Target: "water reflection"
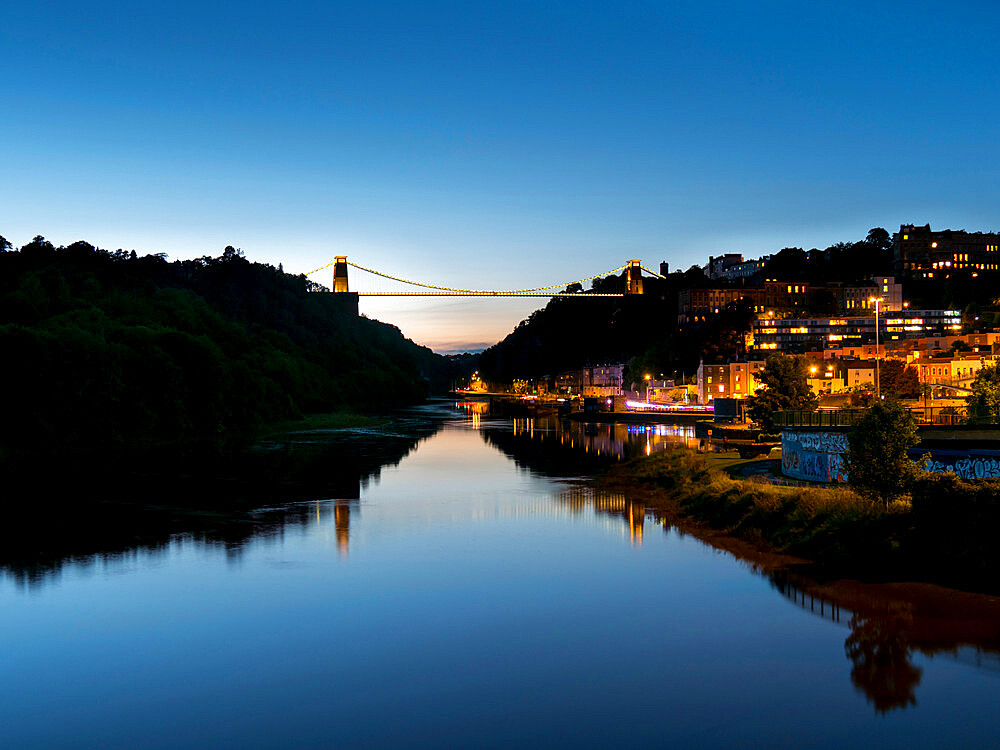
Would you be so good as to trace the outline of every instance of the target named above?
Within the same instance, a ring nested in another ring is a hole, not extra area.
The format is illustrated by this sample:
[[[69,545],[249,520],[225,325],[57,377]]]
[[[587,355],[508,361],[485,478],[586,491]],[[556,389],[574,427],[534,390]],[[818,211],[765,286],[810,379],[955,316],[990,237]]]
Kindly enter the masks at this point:
[[[1000,673],[1000,604],[990,597],[979,597],[922,586],[914,586],[883,594],[878,585],[867,585],[852,581],[821,585],[786,570],[768,573],[771,585],[801,609],[850,628],[844,644],[845,653],[851,664],[850,681],[879,714],[917,706],[917,692],[924,670],[914,663],[914,653],[940,656]]]
[[[851,633],[845,641],[845,650],[852,663],[851,682],[864,693],[877,712],[885,713],[891,710],[916,705],[915,691],[924,671],[912,663],[908,633],[913,623],[912,611],[904,604],[890,605],[882,612],[862,616],[855,614],[849,622]]]
[[[558,440],[559,444],[572,450],[580,450],[587,455],[621,460],[640,455],[645,455],[680,446],[697,447],[693,424],[666,424],[632,425],[608,423],[589,423],[549,416],[538,417],[515,418],[511,420],[513,435],[533,439],[537,430],[541,439]]]
[[[911,595],[857,582],[823,585],[788,570],[768,571],[750,561],[748,568],[756,575],[765,576],[773,587],[796,606],[849,629],[843,648],[850,665],[850,681],[879,715],[915,706],[924,669],[914,663],[915,652],[929,657],[940,656],[994,671],[1000,671],[1000,601],[921,586]],[[510,456],[518,466],[549,476],[564,477],[583,474],[602,464],[676,445],[696,446],[691,425],[641,427],[618,425],[590,425],[551,417],[511,419],[509,424],[476,422],[484,440]],[[618,494],[606,494],[584,486],[557,495],[556,503],[578,510],[591,509],[598,515],[621,522],[632,544],[641,546],[647,513],[643,504]],[[673,528],[660,516],[654,521],[668,532]],[[684,531],[673,529],[683,538]]]
[[[627,495],[602,492],[580,481],[602,463],[693,439],[687,426],[651,430],[599,425],[596,434],[584,424],[549,418],[505,421],[471,413],[467,419],[444,423],[439,416],[399,422],[381,430],[299,434],[261,445],[239,469],[246,472],[240,482],[233,466],[223,478],[143,486],[142,497],[156,502],[141,506],[120,495],[84,508],[64,502],[57,512],[26,514],[0,528],[0,571],[23,587],[39,588],[58,579],[63,568],[135,567],[169,560],[169,551],[198,545],[238,562],[249,547],[280,546],[292,529],[308,530],[322,551],[317,567],[342,577],[321,579],[335,613],[320,618],[324,627],[336,628],[350,622],[381,633],[363,654],[373,657],[406,641],[398,630],[377,630],[394,619],[367,616],[365,607],[387,607],[390,614],[412,610],[390,608],[385,602],[427,601],[428,644],[458,609],[481,614],[468,631],[492,632],[493,643],[521,624],[515,615],[494,631],[488,629],[507,611],[545,620],[566,614],[561,608],[545,609],[548,596],[583,581],[592,600],[615,601],[623,574],[663,587],[672,607],[643,621],[651,628],[677,621],[704,628],[697,620],[725,610],[732,591],[700,580],[694,567],[682,568],[695,584],[684,589],[685,581],[641,577],[651,569],[614,565],[622,547],[636,547],[628,563],[646,565],[663,547],[655,526],[671,531],[667,522]],[[790,603],[845,628],[840,685],[849,692],[848,680],[879,714],[914,708],[930,681],[919,658],[943,656],[983,669],[998,670],[1000,649],[1000,604],[983,599],[905,595],[887,588],[856,583],[821,584],[787,570],[768,571],[752,568]],[[381,468],[398,463],[431,435],[438,436],[383,486],[396,482],[394,492],[405,495],[404,483],[415,489],[407,500],[449,491],[449,502],[398,503],[387,513],[387,492],[361,509],[365,487],[378,483]],[[616,577],[609,588],[569,573],[555,587],[530,587],[566,560],[592,565],[596,558]],[[596,548],[585,534],[560,534],[567,524],[542,524],[545,533],[518,549],[518,535],[532,527],[528,519],[583,521],[581,531],[613,534],[623,542]],[[268,589],[259,568],[242,583],[251,591],[247,613],[255,617],[258,584],[264,601],[276,600],[301,580],[280,578]],[[501,453],[527,473],[562,478],[562,483],[517,480],[499,500],[490,496],[490,481],[505,482],[513,473]],[[326,565],[333,549],[344,558],[360,535],[380,523],[399,532],[354,550],[350,565]],[[583,652],[548,643],[535,656],[554,665],[577,664]],[[726,622],[697,646],[711,652],[709,640],[726,641],[743,637],[742,622]],[[490,581],[502,567],[530,566],[530,577],[508,579],[506,586],[491,590]],[[349,674],[378,673],[417,655],[418,648]],[[353,579],[358,587],[356,614],[343,618],[345,591]],[[651,694],[665,685],[665,678],[657,671],[640,683]],[[304,604],[288,610],[288,618],[305,623],[314,611]],[[599,616],[594,623],[580,617],[580,627],[604,628]],[[628,590],[621,601],[650,603]],[[483,652],[477,636],[467,659]],[[417,526],[436,512],[434,529]],[[419,471],[412,468],[430,453],[435,457]],[[502,610],[484,610],[494,598],[503,604]],[[415,563],[424,575],[404,578]],[[738,653],[724,666],[737,672]],[[485,455],[496,473],[482,473]],[[544,627],[519,637],[541,638]],[[781,599],[764,592],[774,607]],[[485,682],[495,677],[484,664]]]
[[[553,417],[517,418],[506,420],[491,420],[470,414],[469,423],[479,430],[484,440],[512,458],[518,466],[552,477],[575,477],[590,475],[597,469],[628,458],[681,446],[697,446],[693,425],[653,425],[645,426],[585,423]]]
[[[641,502],[631,500],[622,494],[604,492],[588,487],[578,487],[559,494],[554,498],[557,503],[579,512],[585,509],[593,509],[596,514],[624,521],[631,544],[641,547],[646,513],[645,505]]]
[[[442,426],[440,419],[401,418],[386,427],[356,430],[319,430],[292,433],[257,444],[247,452],[183,475],[140,476],[124,473],[74,485],[71,489],[55,484],[39,486],[20,502],[11,497],[0,532],[0,573],[24,587],[37,587],[57,578],[68,564],[82,569],[120,567],[142,559],[162,558],[174,543],[194,543],[222,550],[232,560],[239,556],[251,541],[280,540],[287,528],[308,525],[328,504],[332,510],[338,550],[347,554],[352,514],[358,515],[361,492],[372,483],[378,483],[382,469],[397,464]]]

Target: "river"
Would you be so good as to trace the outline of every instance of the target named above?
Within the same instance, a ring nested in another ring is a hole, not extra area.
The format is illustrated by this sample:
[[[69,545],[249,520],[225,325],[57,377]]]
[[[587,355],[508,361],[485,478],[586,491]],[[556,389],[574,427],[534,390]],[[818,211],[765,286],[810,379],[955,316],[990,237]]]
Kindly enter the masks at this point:
[[[407,411],[382,428],[294,434],[258,446],[247,465],[261,473],[241,482],[199,483],[201,494],[170,482],[82,508],[64,502],[5,533],[0,559],[0,745],[13,748],[605,747],[996,747],[1000,741],[1000,624],[973,611],[931,614],[881,597],[875,587],[855,586],[856,611],[786,572],[765,573],[672,527],[626,497],[600,494],[583,480],[602,463],[692,440],[689,428],[589,428],[556,420],[500,420],[473,408],[440,403]],[[229,492],[253,499],[242,504],[225,496],[209,513],[203,496]]]

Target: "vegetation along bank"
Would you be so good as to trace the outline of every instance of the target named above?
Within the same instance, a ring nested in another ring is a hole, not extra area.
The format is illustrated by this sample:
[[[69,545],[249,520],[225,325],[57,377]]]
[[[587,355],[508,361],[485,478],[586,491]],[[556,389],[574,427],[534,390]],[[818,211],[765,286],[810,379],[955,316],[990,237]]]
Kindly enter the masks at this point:
[[[603,487],[640,498],[650,507],[675,519],[693,521],[748,544],[753,553],[780,553],[807,561],[808,574],[818,577],[850,577],[870,581],[906,580],[927,582],[985,592],[1000,593],[997,574],[1000,552],[994,539],[1000,520],[1000,480],[966,482],[951,474],[919,473],[909,481],[908,493],[885,504],[845,487],[783,486],[756,479],[740,479],[711,464],[720,462],[684,448],[632,460],[613,469],[600,480]]]
[[[82,242],[59,248],[38,236],[17,251],[0,241],[0,346],[7,366],[0,368],[0,402],[5,420],[0,436],[0,461],[19,462],[26,456],[76,455],[97,458],[179,446],[219,448],[242,444],[268,423],[299,419],[302,415],[412,403],[437,390],[447,390],[452,362],[405,338],[396,327],[350,313],[318,284],[269,265],[249,262],[233,247],[218,256],[169,263],[162,255],[138,256],[133,252],[103,250]]]

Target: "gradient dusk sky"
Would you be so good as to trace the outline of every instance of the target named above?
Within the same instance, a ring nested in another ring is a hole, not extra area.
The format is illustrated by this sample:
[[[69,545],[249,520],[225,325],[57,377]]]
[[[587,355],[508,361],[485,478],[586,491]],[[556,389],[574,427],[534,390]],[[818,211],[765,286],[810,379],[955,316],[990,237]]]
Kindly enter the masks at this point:
[[[133,2],[8,2],[0,22],[0,233],[19,246],[38,233],[61,245],[83,238],[102,247],[166,253],[173,259],[219,254],[227,243],[242,248],[247,257],[304,273],[344,253],[357,263],[429,283],[482,288],[510,288],[565,282],[616,267],[630,258],[684,268],[726,251],[753,257],[787,246],[817,247],[864,237],[870,227],[930,222],[933,228],[999,229],[1000,2],[551,2],[455,3]],[[493,344],[543,301],[426,300],[362,301],[362,312],[399,325],[407,335],[441,351]]]

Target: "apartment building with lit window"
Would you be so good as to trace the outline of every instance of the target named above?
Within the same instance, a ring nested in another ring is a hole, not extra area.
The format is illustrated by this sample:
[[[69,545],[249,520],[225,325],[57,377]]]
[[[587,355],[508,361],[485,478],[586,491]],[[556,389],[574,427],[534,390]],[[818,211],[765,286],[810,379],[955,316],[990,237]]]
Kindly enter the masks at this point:
[[[1000,271],[1000,234],[954,230],[932,231],[929,224],[923,226],[911,225],[902,225],[894,238],[894,269],[896,274],[931,278],[959,273],[963,275],[976,276],[981,273],[995,273]]]
[[[764,368],[764,360],[745,361],[706,365],[700,362],[697,375],[698,395],[700,404],[709,404],[716,398],[747,398],[762,387],[753,375]]]
[[[769,279],[764,281],[764,300],[765,310],[774,317],[798,317],[809,311],[810,283],[802,281],[784,281],[773,279]]]
[[[874,299],[879,299],[879,310],[887,312],[899,311],[904,309],[902,287],[893,276],[879,276],[871,279],[870,284],[860,285],[850,285],[843,287],[841,295],[841,310],[848,314],[857,314],[862,311],[873,311],[875,307]]]
[[[963,387],[968,387],[975,378],[977,373],[985,366],[992,366],[1000,357],[990,354],[971,353],[959,355],[952,357],[941,357],[929,358],[913,362],[917,369],[921,383],[929,385],[941,385]]]
[[[774,350],[793,353],[816,352],[843,347],[857,346],[875,342],[875,316],[853,317],[778,318],[765,316],[754,321],[752,332],[752,350],[764,352]],[[960,312],[952,310],[904,310],[879,315],[879,340],[884,344],[897,340],[959,333],[962,329]]]
[[[751,260],[744,260],[738,263],[730,265],[719,270],[714,278],[732,281],[750,278],[764,271],[771,256],[764,256],[759,259]]]
[[[694,288],[681,290],[678,295],[678,313],[677,324],[681,326],[705,321],[724,310],[729,304],[745,300],[752,312],[759,314],[764,310],[764,291],[760,288],[738,288]]]
[[[728,253],[721,256],[709,256],[709,261],[705,269],[706,275],[711,279],[717,279],[724,278],[724,274],[730,269],[743,263],[744,261],[742,254]]]

